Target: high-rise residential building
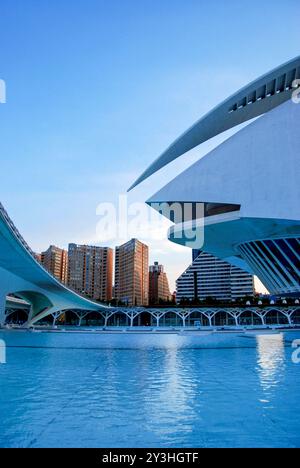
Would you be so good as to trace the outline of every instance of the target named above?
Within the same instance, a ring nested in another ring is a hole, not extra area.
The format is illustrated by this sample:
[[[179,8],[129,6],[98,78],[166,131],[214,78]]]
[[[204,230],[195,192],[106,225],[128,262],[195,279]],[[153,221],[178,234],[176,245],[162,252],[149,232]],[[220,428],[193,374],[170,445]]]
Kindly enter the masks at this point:
[[[35,259],[40,263],[42,263],[42,254],[40,253],[34,252],[33,254]]]
[[[191,264],[176,281],[176,300],[178,304],[182,299],[197,300],[203,300],[209,298],[225,301],[231,301],[242,297],[254,295],[254,280],[252,275],[237,267],[208,253],[202,252],[197,255],[192,255],[195,259]]]
[[[113,249],[107,247],[103,247],[83,245],[78,245],[71,242],[68,249],[68,284],[72,289],[93,299],[101,301],[110,301],[112,298],[112,286],[113,264]]]
[[[121,246],[116,247],[115,256],[115,297],[117,301],[120,301],[129,306],[137,306],[148,305],[149,273],[148,268],[149,263],[148,256],[148,246],[136,239],[132,239]]]
[[[67,251],[51,244],[48,249],[40,254],[40,261],[44,267],[46,269],[61,282],[67,284],[68,264],[68,255]]]
[[[165,302],[171,300],[171,292],[170,294],[168,279],[166,274],[164,271],[164,267],[157,262],[154,262],[154,265],[150,265],[149,270],[149,304],[155,305],[160,303],[161,300]]]

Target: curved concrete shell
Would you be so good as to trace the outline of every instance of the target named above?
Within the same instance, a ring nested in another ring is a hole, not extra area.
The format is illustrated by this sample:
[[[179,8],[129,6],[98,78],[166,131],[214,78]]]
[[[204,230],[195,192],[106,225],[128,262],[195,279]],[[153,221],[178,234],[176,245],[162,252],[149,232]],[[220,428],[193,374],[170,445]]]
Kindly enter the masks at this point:
[[[3,325],[5,320],[5,310],[6,296],[12,292],[29,303],[31,307],[29,317],[28,326],[48,315],[65,310],[70,309],[95,311],[104,310],[108,310],[108,307],[91,301],[71,290],[61,283],[48,272],[42,266],[35,258],[33,253],[16,228],[1,204],[0,205],[0,276],[1,280],[0,289],[0,325]]]
[[[264,107],[264,115],[245,127],[187,169],[150,198],[147,203],[170,218],[175,224],[170,230],[169,239],[183,245],[189,245],[194,233],[195,238],[204,240],[201,245],[194,246],[233,263],[257,275],[269,290],[275,294],[300,294],[300,135],[299,131],[300,113],[300,106],[291,99],[285,102],[278,103],[275,94],[263,97],[269,104]],[[161,210],[163,204],[168,206],[177,205],[183,209],[182,219],[175,219],[172,210]],[[299,77],[299,58],[289,63],[294,67],[293,77]],[[184,216],[185,205],[192,205],[189,218]],[[268,79],[288,66],[284,66],[267,75]],[[202,215],[197,214],[195,206],[203,204]],[[200,140],[201,138],[201,126],[197,125]]]
[[[300,120],[300,105],[295,104],[290,100],[248,125],[228,139],[179,175],[149,199],[147,203],[160,202],[202,202],[207,204],[219,206],[232,205],[238,209],[240,217],[247,217],[289,219],[300,219],[300,166],[299,162],[300,144],[299,124]]]
[[[244,87],[221,103],[198,121],[170,145],[141,175],[132,185],[129,189],[130,190],[147,178],[172,161],[193,148],[219,134],[242,123],[259,116],[267,112],[290,99],[293,92],[297,85],[294,80],[300,79],[300,56],[299,56],[276,68]]]

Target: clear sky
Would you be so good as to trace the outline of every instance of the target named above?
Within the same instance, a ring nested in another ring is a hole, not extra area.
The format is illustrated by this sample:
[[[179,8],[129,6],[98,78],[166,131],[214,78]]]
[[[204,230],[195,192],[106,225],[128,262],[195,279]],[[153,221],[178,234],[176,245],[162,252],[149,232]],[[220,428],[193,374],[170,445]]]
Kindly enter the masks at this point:
[[[97,220],[96,207],[103,202],[115,203],[142,171],[183,131],[213,106],[259,75],[299,54],[299,30],[300,0],[276,1],[190,0],[0,0],[0,79],[5,80],[7,88],[7,103],[0,106],[1,200],[24,237],[37,252],[46,249],[50,243],[66,248],[69,242],[107,244],[96,231]],[[224,138],[223,135],[201,146],[168,166],[131,193],[128,202],[141,202]],[[151,262],[157,260],[165,265],[173,289],[175,278],[190,264],[191,254],[189,249],[173,246],[169,241],[149,240]],[[113,246],[119,243],[119,238],[108,243]],[[157,229],[156,223],[152,222],[153,230]]]

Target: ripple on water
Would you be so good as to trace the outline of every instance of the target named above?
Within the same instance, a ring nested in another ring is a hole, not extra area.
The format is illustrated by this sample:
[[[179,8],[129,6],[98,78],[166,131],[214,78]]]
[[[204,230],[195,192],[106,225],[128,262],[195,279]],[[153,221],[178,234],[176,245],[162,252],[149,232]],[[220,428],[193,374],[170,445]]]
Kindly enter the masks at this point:
[[[139,349],[140,337],[130,336],[133,349],[88,349],[8,348],[7,353],[8,364],[0,366],[0,408],[2,427],[0,435],[0,446],[5,447],[128,447],[132,446],[149,447],[153,446],[162,447],[237,447],[244,446],[291,447],[300,445],[300,409],[298,403],[298,390],[300,382],[300,365],[292,364],[290,348],[286,347],[280,334],[274,338],[264,335],[258,337],[253,348],[211,349],[195,349],[192,339],[189,348],[176,347],[169,336],[166,341],[172,345],[161,350],[149,345]]]

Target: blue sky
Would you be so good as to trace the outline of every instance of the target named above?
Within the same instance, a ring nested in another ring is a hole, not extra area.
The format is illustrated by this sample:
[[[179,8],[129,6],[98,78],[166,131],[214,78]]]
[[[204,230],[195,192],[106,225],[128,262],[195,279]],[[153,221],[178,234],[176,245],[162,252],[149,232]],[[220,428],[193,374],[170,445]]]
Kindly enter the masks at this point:
[[[139,0],[1,0],[0,23],[0,78],[5,80],[7,88],[7,103],[0,106],[1,201],[30,245],[38,251],[46,248],[51,242],[65,248],[69,242],[93,242],[103,245],[96,232],[96,206],[102,202],[116,202],[118,195],[124,193],[136,178],[177,136],[214,105],[259,75],[299,54],[299,29],[300,1],[263,1]],[[226,136],[225,135],[205,144],[171,164],[131,193],[129,201],[143,201]],[[151,259],[164,263],[174,288],[174,280],[190,262],[190,250],[173,247],[169,242],[148,242],[151,249]],[[111,245],[119,244],[117,238]]]

